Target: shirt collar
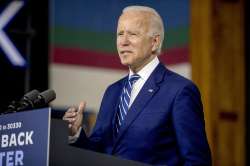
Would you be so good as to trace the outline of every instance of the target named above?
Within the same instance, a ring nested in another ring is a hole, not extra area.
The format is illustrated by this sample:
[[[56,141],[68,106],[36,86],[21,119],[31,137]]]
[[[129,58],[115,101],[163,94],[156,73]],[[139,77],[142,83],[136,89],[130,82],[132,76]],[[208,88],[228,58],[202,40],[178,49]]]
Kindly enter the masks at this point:
[[[153,71],[157,66],[159,64],[159,60],[157,56],[146,65],[137,73],[140,77],[141,78],[144,80],[147,80]],[[134,74],[132,70],[129,70],[129,78]]]

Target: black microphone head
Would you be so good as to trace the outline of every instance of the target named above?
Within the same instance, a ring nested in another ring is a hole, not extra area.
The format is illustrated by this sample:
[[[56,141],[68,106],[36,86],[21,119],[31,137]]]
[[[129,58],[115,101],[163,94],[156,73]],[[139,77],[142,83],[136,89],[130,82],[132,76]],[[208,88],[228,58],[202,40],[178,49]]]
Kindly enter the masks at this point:
[[[50,89],[47,90],[39,94],[41,95],[39,95],[42,99],[43,97],[44,103],[45,104],[47,104],[52,101],[56,98],[56,94],[54,90]]]
[[[26,100],[33,102],[38,96],[40,92],[37,90],[35,89],[29,92],[24,95],[23,99]]]
[[[19,102],[14,102],[10,105],[8,106],[8,110],[12,110],[11,112],[16,112],[34,108],[34,103],[36,99],[39,95],[39,91],[37,90],[33,90],[29,92],[24,95]],[[7,111],[9,112],[11,111]]]

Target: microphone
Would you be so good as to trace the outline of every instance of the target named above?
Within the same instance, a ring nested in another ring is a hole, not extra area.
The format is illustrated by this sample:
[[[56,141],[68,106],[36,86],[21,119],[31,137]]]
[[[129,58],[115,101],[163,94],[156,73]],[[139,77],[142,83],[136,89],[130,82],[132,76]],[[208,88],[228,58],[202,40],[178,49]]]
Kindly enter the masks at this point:
[[[50,102],[54,100],[56,98],[56,94],[54,90],[50,89],[49,89],[45,91],[44,91],[38,95],[36,99],[33,102],[35,108],[37,108],[42,107],[46,105]]]
[[[39,91],[37,90],[33,90],[25,94],[21,100],[19,102],[13,101],[11,103],[8,107],[7,111],[4,113],[17,112],[25,109],[29,109],[34,107],[33,101],[38,97],[39,93]]]
[[[4,114],[16,112],[22,111],[35,108],[40,108],[46,106],[49,102],[53,101],[56,97],[56,94],[54,90],[50,89],[47,90],[40,93],[39,92],[38,90],[33,90],[25,94],[23,98],[18,102],[14,101],[9,105],[7,110],[4,113]]]

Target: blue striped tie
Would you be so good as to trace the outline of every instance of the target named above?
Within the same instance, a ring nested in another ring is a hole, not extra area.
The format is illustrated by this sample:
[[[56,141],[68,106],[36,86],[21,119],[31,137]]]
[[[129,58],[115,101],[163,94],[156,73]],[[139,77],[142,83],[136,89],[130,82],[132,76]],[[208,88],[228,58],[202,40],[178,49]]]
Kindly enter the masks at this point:
[[[119,108],[117,113],[116,122],[116,131],[118,134],[121,124],[122,126],[123,120],[124,122],[125,117],[127,114],[129,108],[130,98],[131,93],[133,85],[140,77],[138,74],[133,74],[126,83],[122,90],[122,92],[120,98]]]

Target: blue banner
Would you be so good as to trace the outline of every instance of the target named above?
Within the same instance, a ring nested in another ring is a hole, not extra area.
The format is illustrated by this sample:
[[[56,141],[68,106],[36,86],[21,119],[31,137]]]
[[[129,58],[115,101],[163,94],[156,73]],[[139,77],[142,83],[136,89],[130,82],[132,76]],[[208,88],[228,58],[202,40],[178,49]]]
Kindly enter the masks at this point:
[[[49,144],[50,122],[50,116],[51,112],[50,108],[42,108],[44,109],[39,109],[31,111],[22,112],[16,113],[0,116],[0,166],[18,166],[24,165],[30,166],[34,165],[39,166],[48,166],[49,150]]]

